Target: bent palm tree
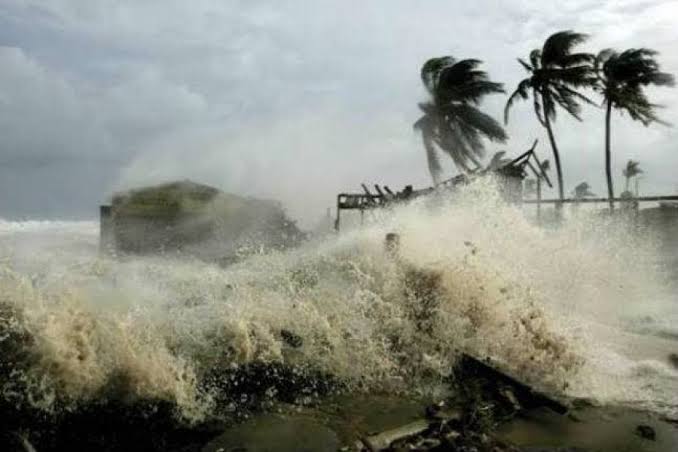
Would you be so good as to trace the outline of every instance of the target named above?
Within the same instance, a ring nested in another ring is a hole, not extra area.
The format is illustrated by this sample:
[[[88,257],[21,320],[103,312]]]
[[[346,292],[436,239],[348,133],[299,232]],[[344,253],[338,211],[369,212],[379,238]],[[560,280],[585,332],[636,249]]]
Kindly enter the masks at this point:
[[[625,178],[625,191],[628,192],[629,190],[630,180],[634,177],[644,172],[639,168],[639,161],[629,160],[626,166],[623,170],[622,173]]]
[[[504,121],[508,123],[509,111],[514,101],[519,97],[525,100],[532,96],[534,110],[539,122],[546,128],[552,149],[558,179],[559,199],[564,200],[564,186],[560,155],[552,128],[552,123],[556,118],[556,107],[559,106],[580,121],[581,101],[591,104],[594,103],[576,89],[593,86],[595,79],[591,66],[594,56],[587,53],[572,53],[573,47],[584,42],[589,36],[571,31],[561,31],[550,36],[545,42],[542,48],[533,50],[529,57],[529,63],[521,59],[517,59],[530,76],[521,81],[506,103]]]
[[[459,170],[464,173],[473,172],[481,167],[480,160],[484,154],[484,139],[502,143],[506,141],[507,135],[498,121],[477,108],[485,95],[504,92],[502,84],[489,80],[487,73],[477,69],[482,61],[471,59],[457,61],[450,56],[428,59],[421,69],[421,79],[430,96],[430,101],[418,104],[424,115],[414,124],[414,128],[421,132],[429,169],[434,182],[438,183],[442,172],[438,152],[441,151],[450,156]]]
[[[661,72],[658,63],[655,58],[658,52],[648,49],[629,49],[621,53],[608,49],[601,51],[595,59],[595,68],[599,81],[598,90],[603,94],[606,111],[605,152],[606,172],[610,210],[614,209],[614,195],[611,165],[611,147],[610,140],[611,118],[612,109],[615,108],[628,113],[631,119],[640,121],[643,125],[647,126],[653,122],[661,122],[656,114],[657,105],[650,102],[643,88],[649,85],[664,86],[674,86],[674,77],[670,74]]]

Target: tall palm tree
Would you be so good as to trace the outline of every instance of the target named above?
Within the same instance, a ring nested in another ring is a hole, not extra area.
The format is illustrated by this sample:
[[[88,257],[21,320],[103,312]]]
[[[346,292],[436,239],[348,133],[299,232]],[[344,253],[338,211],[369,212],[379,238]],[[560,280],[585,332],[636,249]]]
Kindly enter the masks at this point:
[[[628,112],[631,119],[640,121],[645,127],[654,122],[663,123],[656,115],[657,105],[650,102],[644,90],[647,85],[666,86],[674,86],[674,77],[670,74],[661,72],[659,65],[655,58],[657,52],[650,49],[642,48],[638,49],[629,49],[621,53],[608,49],[601,51],[596,58],[594,67],[599,80],[598,89],[604,97],[603,103],[606,108],[605,155],[608,194],[610,209],[614,209],[614,195],[611,165],[611,150],[610,137],[612,108]]]
[[[639,166],[639,161],[629,160],[626,166],[623,170],[622,173],[625,178],[625,191],[628,192],[631,178],[632,178],[644,172]]]
[[[529,74],[528,78],[521,81],[506,103],[504,123],[508,123],[510,109],[514,101],[519,97],[526,101],[531,93],[535,113],[542,126],[546,128],[552,149],[558,180],[559,198],[564,200],[564,186],[560,155],[553,133],[552,123],[556,118],[556,108],[560,107],[580,121],[581,101],[591,104],[594,103],[576,89],[593,86],[595,79],[591,66],[594,56],[587,53],[572,53],[574,47],[584,42],[589,36],[568,30],[552,34],[544,43],[542,49],[534,49],[529,56],[529,63],[521,58],[517,60]]]
[[[442,171],[438,153],[441,151],[451,157],[460,172],[469,173],[481,168],[480,160],[484,154],[484,139],[502,143],[506,141],[507,136],[501,124],[478,108],[484,96],[504,92],[502,84],[489,80],[487,73],[477,68],[482,62],[474,59],[456,60],[450,56],[429,59],[421,68],[421,79],[430,97],[429,101],[418,104],[424,114],[414,125],[415,129],[421,132],[429,169],[434,182],[438,184]]]

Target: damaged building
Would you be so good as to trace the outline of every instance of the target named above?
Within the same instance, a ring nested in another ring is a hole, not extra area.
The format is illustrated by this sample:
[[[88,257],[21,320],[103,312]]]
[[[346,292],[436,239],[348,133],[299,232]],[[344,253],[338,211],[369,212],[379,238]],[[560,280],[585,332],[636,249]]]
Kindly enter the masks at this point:
[[[304,239],[304,234],[285,213],[280,203],[275,201],[244,197],[224,192],[212,187],[185,180],[116,193],[112,198],[111,204],[100,206],[102,251],[113,254],[156,254],[188,256],[225,263],[237,260],[240,255],[264,250],[281,249],[295,246]]]

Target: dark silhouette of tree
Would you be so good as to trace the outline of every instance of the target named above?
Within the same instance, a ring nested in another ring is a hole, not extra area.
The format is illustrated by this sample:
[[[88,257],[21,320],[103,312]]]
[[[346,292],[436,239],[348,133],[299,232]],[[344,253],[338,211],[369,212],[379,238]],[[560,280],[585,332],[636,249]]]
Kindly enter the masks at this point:
[[[605,150],[606,173],[610,210],[614,209],[614,193],[611,166],[611,145],[610,141],[612,108],[628,112],[631,119],[639,121],[646,126],[654,122],[664,123],[656,116],[657,105],[650,102],[644,90],[647,85],[666,86],[674,86],[674,77],[670,74],[661,72],[659,65],[655,58],[657,52],[650,49],[641,48],[639,49],[629,49],[621,53],[611,49],[606,49],[600,52],[595,60],[595,70],[598,77],[598,83],[597,88],[603,96],[606,110]]]
[[[578,200],[580,200],[589,197],[595,197],[595,195],[590,189],[590,185],[586,182],[582,182],[575,187],[573,191],[573,197]]]
[[[521,81],[506,103],[504,121],[508,123],[510,109],[516,99],[521,98],[526,101],[532,95],[534,111],[540,123],[546,128],[552,149],[557,175],[560,200],[564,199],[564,186],[560,155],[553,133],[552,123],[556,118],[557,107],[561,108],[580,121],[580,102],[594,103],[576,89],[594,86],[595,76],[592,70],[592,63],[594,56],[588,53],[571,53],[575,46],[584,42],[589,36],[568,30],[556,33],[547,38],[542,48],[533,50],[529,56],[529,62],[522,59],[517,59],[530,76]]]
[[[477,68],[482,62],[474,59],[456,60],[449,56],[429,59],[421,68],[421,79],[430,96],[430,100],[418,105],[424,114],[414,125],[415,129],[421,132],[429,169],[434,183],[440,182],[441,168],[438,151],[441,151],[451,157],[460,172],[467,173],[481,169],[480,159],[484,156],[484,139],[502,143],[506,141],[507,136],[501,124],[478,108],[484,96],[504,92],[502,84],[489,80],[487,73]]]
[[[625,178],[625,191],[628,192],[630,191],[629,184],[630,186],[630,180],[634,177],[638,175],[643,173],[643,170],[639,166],[639,161],[629,160],[625,168],[623,169],[622,173]]]

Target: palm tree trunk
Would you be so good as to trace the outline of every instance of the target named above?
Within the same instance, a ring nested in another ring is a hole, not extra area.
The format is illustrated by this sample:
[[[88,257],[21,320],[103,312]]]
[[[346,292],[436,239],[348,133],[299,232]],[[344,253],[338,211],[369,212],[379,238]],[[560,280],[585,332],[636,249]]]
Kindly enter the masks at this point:
[[[559,199],[562,201],[564,197],[563,177],[561,165],[559,152],[556,144],[550,120],[548,115],[545,111],[545,125],[547,130],[553,153],[556,169],[558,181]],[[559,203],[556,205],[558,209],[562,208],[562,203]],[[545,103],[542,95],[543,104],[546,105]]]
[[[538,176],[537,179],[537,221],[540,226],[541,224],[541,202],[542,198],[541,187],[541,176]]]
[[[431,139],[426,134],[422,132],[422,139],[426,152],[427,156],[427,160],[429,171],[433,181],[434,185],[438,185],[440,181],[440,168],[437,162],[436,150]]]
[[[609,205],[611,211],[614,210],[614,197],[613,182],[611,168],[611,155],[610,136],[611,118],[612,104],[610,100],[607,101],[606,116],[605,143],[606,172],[608,193]]]
[[[630,177],[628,176],[624,176],[626,177],[625,186],[625,191],[629,191],[630,179]]]

